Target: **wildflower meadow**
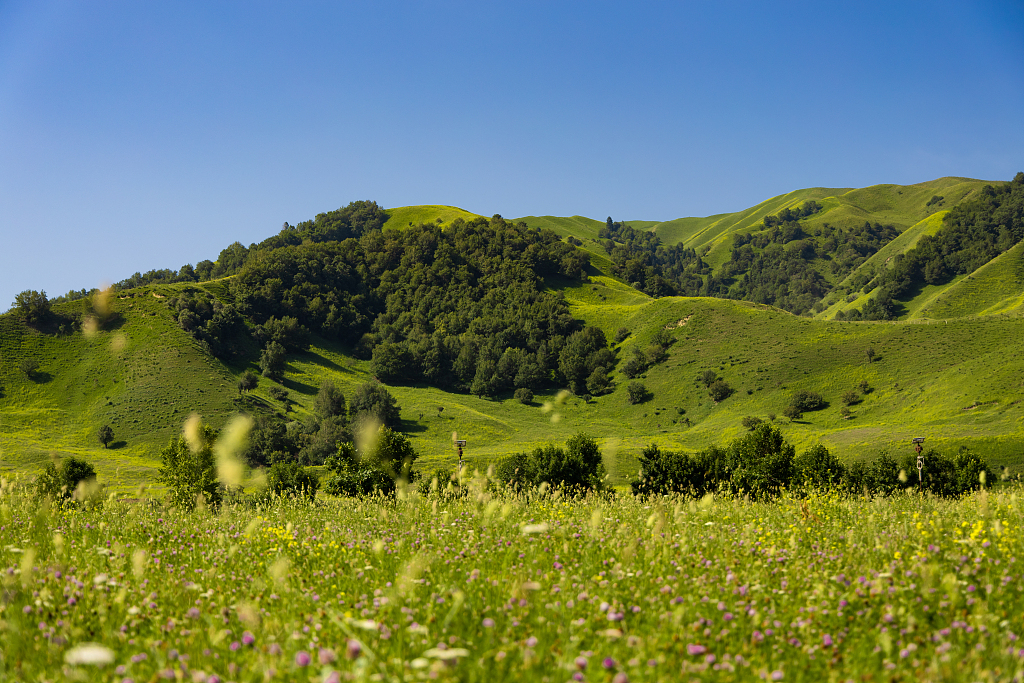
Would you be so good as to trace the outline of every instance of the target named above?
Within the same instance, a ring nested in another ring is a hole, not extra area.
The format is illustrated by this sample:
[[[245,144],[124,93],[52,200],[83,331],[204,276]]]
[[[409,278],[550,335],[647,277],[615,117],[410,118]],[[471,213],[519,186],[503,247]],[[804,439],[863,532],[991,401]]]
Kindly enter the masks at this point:
[[[699,499],[592,494],[574,497],[544,490],[526,495],[502,494],[480,476],[455,495],[402,492],[390,498],[277,499],[264,506],[231,505],[186,513],[153,501],[111,499],[90,509],[40,502],[16,481],[4,481],[0,518],[0,681],[315,681],[370,680],[551,681],[857,681],[1022,680],[1024,614],[1021,491],[1012,487],[951,500],[909,493],[874,499],[828,493],[790,494],[766,503],[712,495]]]

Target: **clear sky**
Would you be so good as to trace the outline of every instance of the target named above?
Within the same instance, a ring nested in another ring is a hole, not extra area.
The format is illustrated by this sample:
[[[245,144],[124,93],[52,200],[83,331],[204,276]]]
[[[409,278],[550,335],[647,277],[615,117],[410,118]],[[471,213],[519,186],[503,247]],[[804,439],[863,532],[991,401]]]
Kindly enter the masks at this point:
[[[1024,169],[1024,2],[956,2],[618,2],[549,0],[504,2],[217,2],[0,0],[0,311],[23,289],[44,289],[52,296],[147,270],[213,259],[229,242],[258,242],[281,228],[358,199],[373,199],[387,207],[432,203],[510,217],[545,214],[659,220],[740,210],[777,194],[808,186],[857,187],[880,183],[913,183],[948,175],[1003,180]]]

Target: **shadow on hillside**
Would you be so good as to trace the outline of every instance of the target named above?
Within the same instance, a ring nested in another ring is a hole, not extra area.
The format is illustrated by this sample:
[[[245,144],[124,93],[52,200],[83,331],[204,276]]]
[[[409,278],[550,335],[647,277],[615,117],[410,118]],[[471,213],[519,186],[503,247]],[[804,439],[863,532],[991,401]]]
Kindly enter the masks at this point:
[[[415,420],[400,419],[399,431],[406,433],[415,433],[424,432],[428,430],[427,426]]]
[[[353,371],[352,370],[343,366],[339,365],[325,356],[316,353],[312,351],[308,351],[303,354],[310,361],[339,372],[350,373]]]
[[[127,446],[127,442],[123,440],[119,440],[111,443],[107,447],[112,450],[117,450],[123,448]]]
[[[53,376],[49,372],[36,370],[30,375],[30,379],[34,382],[38,384],[44,384],[48,383],[53,380]]]
[[[287,378],[284,378],[281,383],[288,389],[303,394],[312,395],[318,390],[310,385]]]

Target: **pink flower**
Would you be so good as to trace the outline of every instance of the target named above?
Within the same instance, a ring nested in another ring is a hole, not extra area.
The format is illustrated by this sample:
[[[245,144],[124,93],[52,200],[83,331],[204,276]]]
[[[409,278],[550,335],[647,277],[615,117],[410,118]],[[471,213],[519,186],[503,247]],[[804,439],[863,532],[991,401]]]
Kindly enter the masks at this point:
[[[307,652],[303,651],[299,651],[295,656],[295,664],[300,667],[304,667],[309,665],[311,661],[311,657]]]
[[[581,671],[585,670],[587,666],[588,662],[587,658],[583,657],[584,656],[580,656],[575,659],[574,663],[577,668]]]
[[[691,655],[698,655],[706,653],[706,648],[704,646],[697,644],[687,644],[687,653]]]
[[[361,653],[361,644],[356,639],[348,639],[346,646],[346,657],[353,660],[358,658]]]

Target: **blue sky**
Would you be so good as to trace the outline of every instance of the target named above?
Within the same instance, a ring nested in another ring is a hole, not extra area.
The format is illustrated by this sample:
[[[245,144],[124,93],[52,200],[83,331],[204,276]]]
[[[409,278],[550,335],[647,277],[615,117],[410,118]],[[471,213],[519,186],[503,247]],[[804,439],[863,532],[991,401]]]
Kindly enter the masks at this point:
[[[503,2],[90,2],[0,1],[0,311],[23,289],[44,289],[52,296],[147,270],[212,259],[231,241],[256,242],[281,228],[358,199],[373,199],[387,207],[436,202],[508,217],[545,214],[658,220],[739,210],[774,195],[809,186],[857,187],[880,183],[912,183],[949,175],[1001,180],[1024,168],[1024,8],[1022,2],[563,2],[558,0]]]

